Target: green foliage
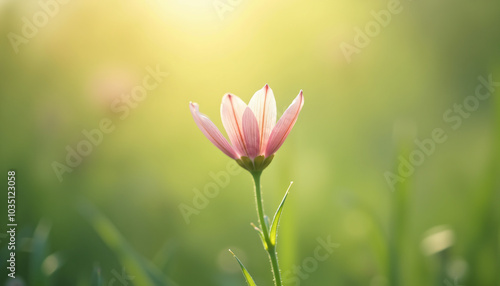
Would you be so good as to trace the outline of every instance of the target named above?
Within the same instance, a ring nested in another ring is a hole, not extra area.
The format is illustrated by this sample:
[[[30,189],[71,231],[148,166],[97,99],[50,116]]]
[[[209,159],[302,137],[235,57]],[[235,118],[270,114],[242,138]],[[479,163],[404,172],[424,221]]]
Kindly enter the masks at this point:
[[[125,269],[134,277],[133,282],[139,285],[150,286],[159,285],[172,285],[168,280],[153,264],[142,257],[138,254],[133,249],[112,223],[93,206],[88,202],[81,200],[79,204],[79,208],[82,214],[90,223],[101,238],[112,251],[114,251]]]
[[[291,182],[274,216],[271,227],[269,232],[270,236],[270,241],[273,246],[275,246],[277,241],[279,221],[282,213],[284,204],[288,195],[290,188],[293,183],[294,182]]]
[[[241,268],[243,274],[247,283],[247,285],[252,286],[256,286],[256,284],[250,274],[242,263],[234,253],[230,250],[229,251],[234,257],[237,261]]]

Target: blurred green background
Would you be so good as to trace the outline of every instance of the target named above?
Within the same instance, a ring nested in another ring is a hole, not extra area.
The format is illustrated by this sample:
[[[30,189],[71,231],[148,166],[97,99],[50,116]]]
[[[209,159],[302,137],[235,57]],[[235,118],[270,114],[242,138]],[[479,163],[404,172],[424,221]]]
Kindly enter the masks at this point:
[[[480,100],[458,126],[442,118],[446,112],[475,94],[479,76],[500,82],[500,1],[400,1],[398,13],[384,14],[393,1],[106,0],[31,1],[0,0],[0,129],[2,140],[0,151],[5,193],[0,198],[3,234],[7,221],[7,170],[15,169],[17,186],[17,284],[6,276],[7,237],[1,236],[0,284],[15,285],[244,285],[243,276],[227,249],[234,250],[260,285],[273,284],[266,254],[250,222],[257,222],[251,176],[244,170],[228,172],[235,165],[201,134],[190,115],[188,101],[198,102],[201,110],[222,129],[219,112],[222,95],[229,91],[246,101],[267,82],[276,96],[279,116],[302,88],[306,103],[290,136],[262,177],[267,215],[274,213],[290,181],[295,181],[281,220],[278,251],[286,285],[465,285],[500,285],[499,193],[500,189],[500,91],[494,90],[488,99]],[[437,145],[409,177],[391,187],[386,178],[387,171],[397,175],[401,160],[419,148],[414,141],[429,139],[436,127],[445,131],[447,140]],[[106,117],[114,126],[77,166],[57,177],[53,163],[66,164],[67,146],[74,149],[86,138],[83,132],[97,129]],[[122,103],[149,73],[148,68],[167,74],[139,102]],[[310,262],[321,238],[339,244],[325,261]],[[347,58],[341,50],[342,42],[355,47],[356,39],[365,45]],[[216,184],[217,194],[203,202],[196,193]],[[190,206],[197,211],[187,217],[179,208]],[[386,15],[383,25],[374,23],[375,15]],[[368,27],[370,35],[363,39],[358,32]],[[305,273],[296,280],[296,265]]]

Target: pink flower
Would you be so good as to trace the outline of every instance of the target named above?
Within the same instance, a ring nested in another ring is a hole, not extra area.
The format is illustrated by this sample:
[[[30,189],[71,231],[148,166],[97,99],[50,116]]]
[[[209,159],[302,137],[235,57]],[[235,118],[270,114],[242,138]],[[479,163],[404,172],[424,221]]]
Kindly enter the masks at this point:
[[[277,151],[284,142],[293,127],[304,104],[303,92],[301,90],[277,123],[276,120],[276,102],[271,88],[266,84],[263,88],[255,93],[248,105],[235,95],[229,94],[224,95],[221,106],[221,116],[223,125],[228,135],[231,145],[226,139],[212,121],[205,115],[199,112],[198,104],[190,102],[190,110],[197,125],[206,137],[218,148],[227,155],[235,160],[244,168],[250,171],[260,171],[269,165]]]

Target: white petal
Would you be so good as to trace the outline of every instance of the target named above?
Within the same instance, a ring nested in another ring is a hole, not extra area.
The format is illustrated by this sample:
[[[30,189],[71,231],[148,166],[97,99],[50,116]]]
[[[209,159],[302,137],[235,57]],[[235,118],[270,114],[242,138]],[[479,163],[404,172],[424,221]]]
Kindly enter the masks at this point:
[[[230,140],[237,152],[241,156],[248,156],[248,152],[246,147],[244,135],[242,126],[242,122],[243,114],[247,106],[240,98],[234,95],[230,94],[226,94],[223,98],[221,106],[221,114],[222,122]]]
[[[259,127],[256,119],[251,109],[247,107],[243,115],[243,123],[242,123],[245,140],[246,145],[248,152],[249,158],[253,159],[260,154],[260,140]]]
[[[276,109],[276,103],[272,89],[266,84],[264,87],[255,93],[249,103],[249,106],[252,110],[257,120],[259,128],[260,134],[260,154],[264,154],[271,133],[276,123],[277,112]]]
[[[234,159],[238,159],[239,157],[235,150],[233,148],[212,121],[205,115],[200,113],[198,105],[195,103],[190,103],[190,109],[194,119],[197,125],[204,135],[218,148],[223,152],[230,157]]]
[[[271,134],[269,140],[265,153],[265,158],[275,153],[281,146],[284,142],[294,125],[296,121],[304,103],[304,98],[301,90],[298,96],[297,96],[282,116],[276,125]]]

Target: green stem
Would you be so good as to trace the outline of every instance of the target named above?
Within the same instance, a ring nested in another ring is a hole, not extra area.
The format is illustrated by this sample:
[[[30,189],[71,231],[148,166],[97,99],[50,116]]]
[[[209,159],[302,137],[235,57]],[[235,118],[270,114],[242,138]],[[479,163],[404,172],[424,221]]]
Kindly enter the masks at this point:
[[[253,179],[254,179],[256,199],[257,210],[260,224],[264,237],[265,241],[267,245],[267,250],[270,260],[272,268],[272,271],[274,275],[275,286],[282,286],[281,278],[278,261],[276,249],[276,245],[272,244],[270,238],[269,234],[269,230],[265,221],[264,211],[263,206],[263,201],[261,191],[260,177],[262,172],[261,171],[257,172],[252,172]]]

